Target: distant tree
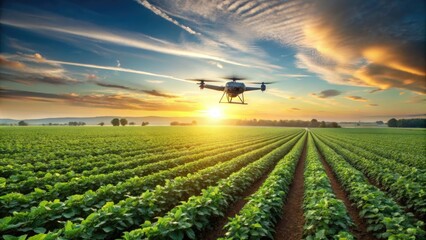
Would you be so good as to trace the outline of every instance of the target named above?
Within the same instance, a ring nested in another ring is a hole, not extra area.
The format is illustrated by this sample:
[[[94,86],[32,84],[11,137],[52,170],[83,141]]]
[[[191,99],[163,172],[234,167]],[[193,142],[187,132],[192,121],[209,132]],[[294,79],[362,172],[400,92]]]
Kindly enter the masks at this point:
[[[398,122],[397,119],[393,118],[389,120],[388,121],[387,123],[388,127],[397,127]]]
[[[192,125],[197,125],[197,121],[195,120],[193,120],[192,123]]]
[[[339,126],[337,122],[331,122],[330,125],[331,128],[339,128],[342,126]]]
[[[179,124],[179,122],[175,121],[173,121],[169,124],[172,126],[180,125]]]
[[[50,126],[52,126],[52,123],[47,124]]]
[[[120,120],[118,118],[114,118],[113,120],[112,118],[111,124],[114,126],[119,126],[120,124]]]
[[[319,126],[319,123],[317,119],[312,119],[310,123],[310,127],[314,127],[314,128]]]
[[[326,124],[325,121],[321,121],[320,125],[318,126],[321,128],[326,128]]]
[[[419,119],[421,118],[413,119],[400,119],[396,120],[395,118],[391,118],[387,123],[389,127],[393,127],[412,128],[426,128],[426,119]]]
[[[29,126],[27,125],[29,124],[24,121],[19,121],[18,124],[18,126]]]
[[[97,125],[104,126],[104,122],[101,122]]]
[[[376,124],[381,125],[385,124],[384,123],[383,121],[376,121]]]
[[[134,126],[136,124],[134,122],[130,122],[129,125]]]
[[[142,122],[141,126],[145,126],[149,125],[149,122]]]
[[[120,124],[123,126],[127,125],[128,123],[127,119],[123,118],[121,119],[120,120]]]

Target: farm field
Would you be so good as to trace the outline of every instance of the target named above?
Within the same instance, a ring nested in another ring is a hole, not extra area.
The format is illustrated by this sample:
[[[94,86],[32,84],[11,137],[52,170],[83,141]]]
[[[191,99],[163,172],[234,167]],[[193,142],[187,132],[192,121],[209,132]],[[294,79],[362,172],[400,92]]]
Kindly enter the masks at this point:
[[[317,129],[236,127],[2,127],[0,131],[0,235],[5,239],[256,239],[425,239],[426,199],[426,131],[421,129]]]

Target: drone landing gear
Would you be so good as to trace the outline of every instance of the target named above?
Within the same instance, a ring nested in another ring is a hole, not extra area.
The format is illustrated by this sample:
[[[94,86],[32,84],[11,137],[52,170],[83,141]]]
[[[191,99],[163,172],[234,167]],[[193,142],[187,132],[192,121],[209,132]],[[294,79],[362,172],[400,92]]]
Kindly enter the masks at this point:
[[[232,101],[233,97],[230,97],[227,95],[226,94],[227,102],[222,102],[223,97],[225,96],[226,92],[224,92],[219,102],[220,103],[224,103],[239,104],[247,105],[247,103],[245,103],[244,99],[244,95],[245,94],[241,93],[241,98],[240,95],[237,95],[238,99],[239,97],[240,102],[234,102]]]

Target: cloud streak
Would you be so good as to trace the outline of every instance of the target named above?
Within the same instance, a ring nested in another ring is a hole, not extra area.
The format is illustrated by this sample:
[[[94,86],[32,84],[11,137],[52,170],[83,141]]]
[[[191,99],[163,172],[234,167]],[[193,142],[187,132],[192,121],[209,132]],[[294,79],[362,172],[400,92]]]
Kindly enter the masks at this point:
[[[150,4],[148,1],[144,0],[138,0],[137,2],[157,15],[181,28],[191,34],[197,35],[201,35],[201,34],[191,29],[191,28],[180,23],[176,20],[167,15],[167,14],[160,9]]]
[[[214,23],[219,28],[209,32],[216,32],[219,36],[231,29],[235,32],[243,31],[246,35],[234,34],[234,41],[247,42],[246,38],[253,42],[257,40],[272,40],[281,44],[292,47],[296,52],[296,65],[300,68],[305,69],[319,76],[330,83],[337,84],[370,87],[381,89],[398,88],[426,94],[426,61],[424,53],[426,49],[426,15],[424,2],[415,0],[406,2],[398,1],[391,4],[384,2],[366,2],[362,0],[354,0],[349,3],[335,0],[313,1],[304,0],[296,1],[259,1],[231,0],[227,1],[189,0],[172,1],[162,0],[152,0],[152,5],[159,5],[170,14],[193,20],[194,24],[205,26]]]
[[[347,96],[344,98],[355,101],[365,102],[368,100],[360,96]]]
[[[132,91],[136,92],[143,93],[154,96],[168,98],[177,98],[179,97],[174,95],[162,93],[156,90],[145,90],[133,88],[121,85],[111,84],[96,82],[95,84],[102,87],[119,89]]]
[[[91,107],[111,109],[145,110],[154,111],[189,111],[194,110],[194,107],[190,105],[183,105],[169,104],[162,102],[145,101],[140,99],[129,96],[116,94],[97,94],[81,95],[73,93],[67,94],[58,94],[38,92],[17,90],[0,88],[0,99],[22,101],[35,101],[48,102],[63,103],[83,107]]]
[[[341,94],[343,92],[334,89],[330,89],[328,90],[324,90],[319,93],[312,93],[311,95],[316,97],[319,98],[329,98],[337,96]]]
[[[105,66],[90,64],[79,63],[62,61],[54,60],[47,60],[44,62],[50,63],[66,65],[81,67],[87,68],[100,69],[104,70],[117,71],[131,73],[142,75],[152,76],[157,77],[170,79],[180,81],[187,82],[187,80],[167,75],[160,74],[149,72],[136,70],[125,68],[117,67]]]
[[[220,56],[216,56],[183,48],[169,42],[153,40],[154,38],[141,34],[135,34],[119,31],[121,32],[108,31],[96,26],[90,25],[84,22],[77,21],[57,16],[52,16],[46,15],[42,18],[34,15],[29,15],[18,12],[10,11],[6,11],[5,10],[1,20],[0,18],[0,23],[6,25],[46,34],[46,31],[51,32],[64,34],[86,38],[93,40],[116,44],[118,45],[132,47],[171,55],[217,61],[243,67],[255,67],[264,68],[263,66],[259,66],[233,61]]]

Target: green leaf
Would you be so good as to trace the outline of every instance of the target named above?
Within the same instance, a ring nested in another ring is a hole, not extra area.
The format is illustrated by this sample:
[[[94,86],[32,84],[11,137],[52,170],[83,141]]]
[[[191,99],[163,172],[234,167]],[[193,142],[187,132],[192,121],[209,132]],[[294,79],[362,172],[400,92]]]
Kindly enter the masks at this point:
[[[180,231],[176,232],[171,232],[173,233],[169,236],[174,240],[182,240],[184,237],[183,233]]]
[[[34,232],[39,233],[45,233],[46,231],[46,229],[42,227],[37,227],[39,228],[35,228],[34,231]]]
[[[319,231],[315,234],[315,238],[318,239],[325,239],[325,230],[323,229]]]
[[[8,235],[4,235],[2,236],[4,240],[25,240],[27,236],[28,235],[23,235],[16,237],[17,236]]]
[[[196,239],[196,236],[194,231],[190,228],[189,227],[186,231],[186,235],[191,239]]]
[[[114,230],[115,229],[109,226],[107,226],[102,228],[104,232],[108,233]]]

